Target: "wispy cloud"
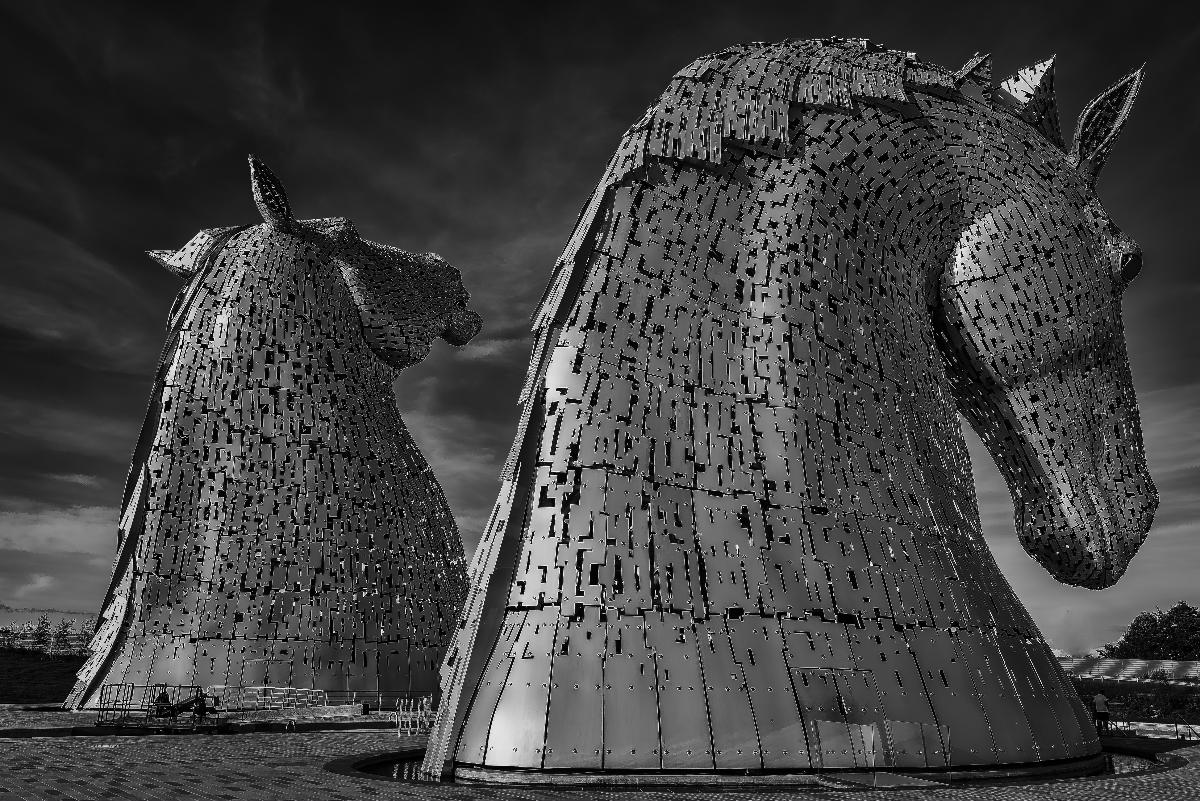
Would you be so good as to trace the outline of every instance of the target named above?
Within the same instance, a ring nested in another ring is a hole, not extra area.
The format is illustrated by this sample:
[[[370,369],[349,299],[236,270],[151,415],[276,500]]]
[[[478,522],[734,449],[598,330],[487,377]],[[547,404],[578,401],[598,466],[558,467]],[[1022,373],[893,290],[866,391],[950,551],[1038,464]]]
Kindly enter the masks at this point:
[[[117,511],[110,507],[80,507],[62,508],[44,507],[13,511],[0,511],[0,601],[12,605],[92,611],[98,603],[108,581],[116,545]]]
[[[457,354],[458,358],[468,360],[477,360],[494,358],[502,356],[515,349],[528,347],[528,342],[515,339],[504,340],[498,339],[484,339],[473,341],[459,350]]]
[[[72,552],[50,552],[42,553],[0,547],[0,602],[16,607],[73,610],[95,612],[108,583],[112,561],[111,555],[103,556]]]
[[[12,593],[13,598],[23,600],[27,599],[31,596],[35,596],[52,588],[57,584],[56,580],[52,576],[40,573],[36,573],[31,575],[26,583],[14,589]]]
[[[49,481],[54,481],[88,487],[95,487],[100,485],[100,479],[94,475],[90,475],[77,473],[70,473],[66,474],[44,474],[44,478]]]
[[[20,209],[41,219],[54,218],[67,221],[74,226],[83,221],[87,204],[85,194],[77,179],[70,176],[61,167],[34,153],[26,152],[20,158],[0,159],[0,185],[4,190],[10,207]]]
[[[10,438],[36,442],[46,447],[78,454],[90,454],[122,460],[132,451],[138,431],[136,418],[115,419],[88,410],[15,399],[0,396],[0,434]]]
[[[115,507],[79,507],[75,508],[50,508],[33,511],[0,511],[0,549],[10,549],[38,553],[83,553],[110,557],[115,549],[117,530],[117,512]]]
[[[117,269],[60,234],[21,215],[0,211],[0,252],[5,253],[0,265],[0,319],[7,328],[24,332],[29,337],[59,348],[70,361],[111,369],[144,371],[162,341],[147,324],[153,319],[165,319],[165,312],[138,286]]]

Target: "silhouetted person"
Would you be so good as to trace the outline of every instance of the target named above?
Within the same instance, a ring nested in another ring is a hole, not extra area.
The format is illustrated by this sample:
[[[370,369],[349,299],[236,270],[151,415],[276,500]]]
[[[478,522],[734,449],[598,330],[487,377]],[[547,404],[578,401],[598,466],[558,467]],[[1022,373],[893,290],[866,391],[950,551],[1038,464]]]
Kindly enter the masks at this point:
[[[1094,712],[1094,717],[1098,733],[1105,734],[1109,733],[1109,720],[1108,699],[1102,692],[1098,691],[1093,697],[1092,701]]]
[[[197,723],[203,723],[206,716],[210,708],[206,702],[206,695],[202,692],[198,692],[195,698],[193,708],[193,714]]]
[[[164,690],[158,694],[154,702],[154,713],[155,717],[163,717],[169,715],[171,704],[169,694]]]

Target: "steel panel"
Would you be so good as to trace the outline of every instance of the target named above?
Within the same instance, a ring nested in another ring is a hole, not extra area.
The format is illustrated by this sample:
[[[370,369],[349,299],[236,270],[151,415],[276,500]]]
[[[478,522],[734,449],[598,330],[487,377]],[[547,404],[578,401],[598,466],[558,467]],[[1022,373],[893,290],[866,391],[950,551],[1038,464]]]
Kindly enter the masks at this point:
[[[647,645],[645,624],[639,619],[619,619],[609,625],[609,646],[604,666],[604,743],[603,768],[616,770],[656,770],[661,767],[659,733],[659,704],[654,654]]]
[[[598,764],[604,742],[604,700],[607,695],[603,690],[603,657],[608,626],[593,614],[583,621],[564,619],[560,622],[554,649],[549,708],[547,717],[544,768],[585,768]]]
[[[745,676],[762,754],[763,767],[769,769],[809,769],[812,765],[802,719],[791,685],[791,677],[784,656],[784,645],[777,621],[751,617],[728,621],[727,626],[736,661],[740,663]]]
[[[714,769],[713,746],[706,689],[697,647],[698,639],[689,616],[666,615],[664,622],[654,618],[647,622],[646,638],[648,646],[656,654],[659,699],[659,720],[661,761],[663,770]]]
[[[762,759],[746,682],[741,666],[734,659],[729,638],[721,621],[698,623],[696,632],[710,715],[713,722],[712,732],[715,764],[717,770],[762,768]]]
[[[512,663],[491,719],[485,761],[488,767],[507,767],[540,768],[542,764],[550,681],[551,653],[560,619],[555,608],[529,611],[510,653]]]

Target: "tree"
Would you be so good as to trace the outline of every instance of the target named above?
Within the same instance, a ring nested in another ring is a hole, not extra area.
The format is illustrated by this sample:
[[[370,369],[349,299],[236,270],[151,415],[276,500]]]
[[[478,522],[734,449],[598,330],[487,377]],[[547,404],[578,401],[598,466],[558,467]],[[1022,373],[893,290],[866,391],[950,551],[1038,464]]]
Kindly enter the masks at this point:
[[[56,628],[53,635],[52,648],[53,652],[57,653],[61,653],[70,649],[71,645],[71,633],[72,625],[70,619],[64,618]]]
[[[1183,601],[1179,601],[1168,610],[1144,611],[1136,616],[1121,639],[1100,649],[1102,655],[1107,658],[1136,659],[1200,660],[1200,610]]]
[[[0,626],[0,648],[4,648],[11,649],[16,647],[18,632],[13,626],[9,625]]]
[[[48,616],[43,613],[38,620],[33,632],[33,648],[39,651],[48,652],[50,648],[52,639],[51,628],[51,624]]]

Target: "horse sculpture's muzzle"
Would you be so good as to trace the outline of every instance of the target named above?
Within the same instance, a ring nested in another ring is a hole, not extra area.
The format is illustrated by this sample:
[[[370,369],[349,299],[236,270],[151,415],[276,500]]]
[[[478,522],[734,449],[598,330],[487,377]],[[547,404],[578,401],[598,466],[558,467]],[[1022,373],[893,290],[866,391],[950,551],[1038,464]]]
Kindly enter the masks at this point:
[[[445,330],[441,333],[440,337],[451,345],[460,346],[467,344],[479,333],[482,327],[482,320],[479,314],[465,306],[459,308],[447,315],[447,324]]]
[[[1145,466],[1144,458],[1128,459],[1121,461],[1101,459],[1090,469],[1079,464],[1065,465],[1023,495],[1015,506],[1016,528],[1024,548],[1061,582],[1092,589],[1104,589],[1119,580],[1149,532],[1158,504],[1157,490]],[[1071,455],[1087,464],[1087,454],[1076,453]]]

